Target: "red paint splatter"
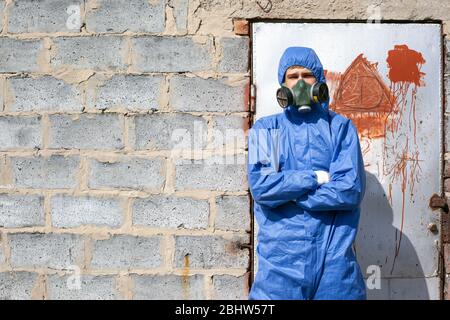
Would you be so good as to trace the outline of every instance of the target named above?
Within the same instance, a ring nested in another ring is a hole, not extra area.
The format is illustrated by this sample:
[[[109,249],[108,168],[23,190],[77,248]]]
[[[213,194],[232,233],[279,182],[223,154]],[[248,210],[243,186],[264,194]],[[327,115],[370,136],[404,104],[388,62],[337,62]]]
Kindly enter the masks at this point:
[[[425,62],[422,54],[414,50],[409,49],[407,45],[395,45],[393,50],[389,50],[388,53],[387,63],[390,70],[388,76],[391,82],[395,83],[400,82],[409,83],[413,83],[417,86],[420,86],[421,82],[421,77],[426,74],[420,72],[420,68]]]
[[[396,231],[395,238],[396,244],[391,273],[392,274],[400,249],[405,219],[405,196],[408,183],[412,197],[415,183],[419,181],[421,169],[419,163],[419,149],[416,142],[416,95],[419,86],[426,86],[422,78],[426,74],[420,71],[425,61],[420,52],[409,49],[407,45],[395,45],[393,50],[389,50],[387,60],[389,71],[388,77],[391,85],[386,85],[377,70],[377,63],[371,63],[361,54],[357,56],[343,74],[336,72],[325,70],[325,75],[333,101],[330,105],[331,109],[351,119],[357,128],[359,136],[370,139],[379,138],[384,138],[383,154],[383,175],[391,177],[388,188],[388,197],[392,206],[392,185],[396,180],[400,180],[402,195],[402,208],[400,232]],[[408,112],[408,126],[405,126],[406,116]],[[386,139],[389,132],[392,144]]]
[[[426,85],[422,78],[425,74],[420,70],[425,61],[421,53],[414,50],[409,49],[407,45],[395,45],[393,50],[388,50],[388,56],[386,60],[389,68],[390,90],[395,99],[395,104],[389,115],[388,121],[386,123],[386,131],[389,131],[396,142],[389,146],[385,138],[385,144],[384,152],[385,156],[396,155],[396,159],[392,165],[385,165],[384,168],[385,175],[391,175],[392,181],[401,180],[402,202],[402,210],[400,232],[398,239],[396,233],[396,245],[394,258],[391,273],[393,272],[400,249],[403,232],[405,216],[405,196],[407,183],[409,182],[411,196],[412,196],[415,182],[418,182],[420,168],[419,161],[419,149],[416,142],[416,96],[418,87]],[[407,129],[403,126],[406,112],[409,112]],[[399,129],[404,137],[404,142],[397,138],[399,135]],[[385,160],[385,164],[389,163]]]

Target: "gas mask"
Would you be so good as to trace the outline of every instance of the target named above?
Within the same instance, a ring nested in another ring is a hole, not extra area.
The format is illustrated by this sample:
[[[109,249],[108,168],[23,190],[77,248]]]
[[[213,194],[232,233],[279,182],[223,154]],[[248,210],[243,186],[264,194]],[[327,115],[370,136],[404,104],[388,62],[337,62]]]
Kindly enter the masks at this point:
[[[302,79],[300,79],[292,89],[288,87],[283,83],[281,87],[277,91],[276,95],[278,103],[283,109],[290,105],[295,105],[298,109],[299,112],[307,112],[311,111],[313,103],[321,103],[327,101],[329,97],[328,87],[326,83],[322,82],[317,82],[311,86]]]

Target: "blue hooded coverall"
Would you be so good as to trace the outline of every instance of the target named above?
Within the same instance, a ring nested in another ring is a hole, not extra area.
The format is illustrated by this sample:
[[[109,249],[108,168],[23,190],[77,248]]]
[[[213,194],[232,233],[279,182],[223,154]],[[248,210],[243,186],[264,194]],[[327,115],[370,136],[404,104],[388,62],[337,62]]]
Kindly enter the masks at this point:
[[[356,128],[350,120],[330,110],[327,102],[313,104],[310,112],[300,113],[295,106],[289,106],[280,113],[264,117],[255,122],[249,133],[248,182],[254,201],[254,213],[259,226],[257,251],[258,257],[258,270],[248,299],[366,299],[365,284],[352,247],[357,231],[360,213],[360,204],[365,192],[365,174],[363,160]],[[286,71],[290,66],[297,65],[310,69],[318,81],[325,82],[323,67],[314,50],[304,47],[289,47],[279,61],[278,80],[281,86]],[[318,186],[316,170],[329,171],[330,182]]]

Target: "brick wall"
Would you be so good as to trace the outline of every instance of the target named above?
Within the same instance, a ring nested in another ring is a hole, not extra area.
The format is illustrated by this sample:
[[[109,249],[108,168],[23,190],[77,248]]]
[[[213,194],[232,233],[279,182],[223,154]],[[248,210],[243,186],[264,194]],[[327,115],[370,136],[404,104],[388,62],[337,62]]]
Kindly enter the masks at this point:
[[[247,244],[251,242],[249,197],[245,168],[245,138],[251,116],[249,109],[249,27],[245,19],[340,19],[346,21],[371,19],[370,1],[168,0],[41,0],[0,0],[0,298],[29,299],[87,298],[92,299],[143,299],[160,298],[207,299],[216,298],[247,299],[251,256]],[[376,3],[384,20],[442,20],[445,36],[450,33],[450,7],[445,1],[381,1]],[[447,52],[445,82],[447,98],[445,120],[449,118],[450,56]],[[444,247],[446,271],[450,275],[449,241]],[[81,274],[80,290],[72,290],[73,274]],[[446,179],[444,191],[450,196],[450,184]],[[231,130],[238,133],[237,138],[227,134]],[[447,162],[445,176],[450,178]]]

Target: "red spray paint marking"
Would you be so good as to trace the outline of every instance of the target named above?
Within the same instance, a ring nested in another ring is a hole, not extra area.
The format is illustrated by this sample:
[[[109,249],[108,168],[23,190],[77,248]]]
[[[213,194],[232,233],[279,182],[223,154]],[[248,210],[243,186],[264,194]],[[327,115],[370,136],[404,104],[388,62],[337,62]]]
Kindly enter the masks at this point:
[[[333,103],[329,105],[331,109],[351,119],[357,128],[359,135],[370,139],[375,138],[380,138],[385,136],[385,125],[386,119],[392,109],[393,100],[388,87],[382,79],[377,70],[377,63],[371,63],[360,53],[343,74],[328,71],[326,74],[327,84],[330,83],[330,93],[333,97]]]
[[[360,54],[352,63],[343,74],[325,70],[325,74],[333,102],[330,106],[331,109],[352,119],[361,137],[366,137],[370,139],[379,138],[384,138],[384,147],[383,154],[385,158],[383,162],[383,171],[385,176],[391,176],[391,182],[388,187],[388,196],[392,206],[392,183],[397,179],[401,179],[402,201],[402,218],[399,238],[396,231],[395,237],[396,241],[395,255],[391,271],[391,275],[395,265],[395,261],[399,253],[404,224],[405,198],[406,187],[409,179],[410,184],[411,196],[413,191],[415,182],[419,182],[419,152],[416,142],[416,126],[415,107],[417,88],[425,85],[422,79],[423,74],[420,70],[425,61],[420,53],[410,49],[405,45],[396,45],[393,50],[389,51],[387,60],[389,69],[390,86],[385,85],[377,70],[377,63],[371,63]],[[409,131],[411,131],[411,121],[414,125],[413,133],[405,131],[406,135],[406,141],[404,147],[399,144],[398,134],[406,111],[409,111]],[[394,143],[393,145],[388,145],[386,138],[387,131],[391,133]],[[389,156],[394,154],[397,158],[391,166],[387,160]],[[408,92],[410,92],[410,104],[408,104]],[[414,140],[414,144],[410,143],[410,135]]]
[[[409,173],[410,193],[412,197],[415,182],[418,182],[419,175],[417,171],[420,170],[419,161],[419,152],[416,140],[416,101],[417,87],[425,85],[422,78],[425,74],[420,70],[425,61],[421,53],[414,50],[409,49],[407,45],[395,45],[393,50],[388,50],[388,56],[386,60],[389,68],[390,89],[395,99],[395,103],[393,108],[386,123],[386,131],[390,131],[393,138],[401,127],[405,118],[405,113],[409,110],[408,125],[409,130],[414,132],[405,132],[405,136],[406,142],[403,146],[399,145],[398,138],[393,145],[388,146],[385,137],[385,153],[390,152],[399,156],[392,167],[387,167],[386,173],[392,173],[392,182],[397,179],[401,179],[402,201],[402,211],[400,233],[399,239],[396,244],[394,260],[392,266],[391,275],[394,269],[396,259],[399,253],[402,237],[405,218],[405,194]],[[414,141],[410,143],[411,135]],[[410,98],[410,104],[408,104],[408,98]],[[413,129],[411,127],[413,122]]]

